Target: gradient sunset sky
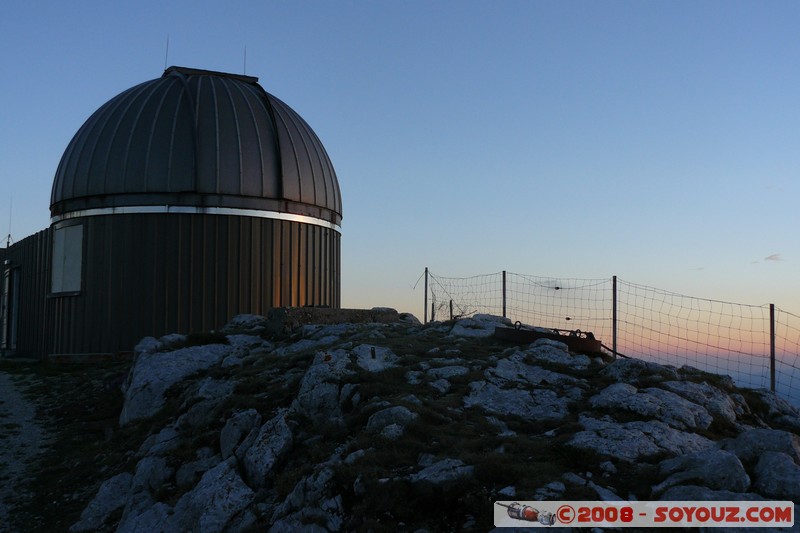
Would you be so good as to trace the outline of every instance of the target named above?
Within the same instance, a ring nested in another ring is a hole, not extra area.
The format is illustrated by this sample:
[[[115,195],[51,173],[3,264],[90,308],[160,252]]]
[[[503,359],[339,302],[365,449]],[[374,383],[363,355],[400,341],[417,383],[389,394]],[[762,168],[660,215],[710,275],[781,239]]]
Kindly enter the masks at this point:
[[[800,309],[800,3],[777,1],[564,2],[506,1],[371,2],[7,1],[0,19],[0,233],[18,240],[48,226],[51,181],[67,143],[92,112],[119,92],[162,74],[169,37],[168,64],[239,73],[246,72],[303,116],[324,142],[339,177],[343,196],[342,305],[348,307],[390,306],[422,316],[422,289],[411,289],[426,265],[439,275],[467,276],[504,270],[553,277],[622,279],[693,296],[753,304],[771,303],[798,315]]]

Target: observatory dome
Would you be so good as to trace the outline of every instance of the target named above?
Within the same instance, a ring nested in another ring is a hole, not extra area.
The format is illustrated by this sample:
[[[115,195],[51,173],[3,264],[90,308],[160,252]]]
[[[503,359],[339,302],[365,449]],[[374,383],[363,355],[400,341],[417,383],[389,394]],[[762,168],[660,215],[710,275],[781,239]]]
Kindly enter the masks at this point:
[[[338,230],[341,222],[342,202],[336,174],[322,143],[306,122],[286,104],[263,89],[255,77],[171,66],[159,78],[136,85],[108,101],[85,122],[68,145],[58,167],[53,184],[50,209],[54,222],[87,215],[146,212],[170,212],[232,214],[290,219],[294,217]]]

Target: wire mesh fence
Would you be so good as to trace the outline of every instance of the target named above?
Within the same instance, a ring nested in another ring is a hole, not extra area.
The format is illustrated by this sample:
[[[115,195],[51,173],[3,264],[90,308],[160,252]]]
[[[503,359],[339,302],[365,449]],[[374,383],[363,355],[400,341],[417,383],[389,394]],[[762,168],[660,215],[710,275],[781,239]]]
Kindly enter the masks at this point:
[[[526,324],[549,329],[590,331],[608,347],[623,355],[676,366],[688,365],[705,371],[732,376],[738,385],[751,388],[771,388],[796,405],[800,405],[800,317],[769,305],[757,306],[692,297],[617,279],[581,279],[532,276],[504,271],[464,278],[444,277],[429,272],[426,296],[426,314],[430,305],[431,321],[480,313],[499,315]]]

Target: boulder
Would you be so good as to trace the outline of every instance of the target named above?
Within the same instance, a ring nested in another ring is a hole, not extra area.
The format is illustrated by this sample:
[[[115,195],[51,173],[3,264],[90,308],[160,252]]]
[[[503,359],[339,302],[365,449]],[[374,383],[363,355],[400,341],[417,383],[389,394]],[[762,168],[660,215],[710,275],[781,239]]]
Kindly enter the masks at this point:
[[[73,533],[99,530],[111,514],[125,506],[134,475],[126,472],[117,475],[103,482],[95,496],[81,514],[79,521],[69,529]]]
[[[685,433],[658,421],[639,421],[618,423],[581,416],[579,421],[587,430],[575,433],[567,443],[568,446],[592,451],[602,456],[607,456],[629,462],[636,462],[656,454],[666,453],[673,456],[707,449],[713,447],[713,442],[706,438],[693,433]]]
[[[753,472],[755,481],[753,487],[759,494],[780,500],[790,500],[796,502],[800,501],[800,468],[789,455],[780,452],[766,451],[758,461]]]
[[[703,407],[716,419],[726,424],[731,425],[736,424],[737,414],[737,406],[731,396],[719,389],[705,382],[700,383],[696,383],[688,381],[667,381],[660,384],[660,387],[679,395],[687,400]]]
[[[321,465],[317,471],[299,481],[283,502],[276,509],[271,519],[275,524],[270,531],[312,531],[316,529],[308,529],[302,524],[317,523],[322,523],[326,526],[318,531],[340,531],[344,522],[344,510],[341,495],[330,495],[334,473],[327,465]],[[294,527],[290,529],[284,529],[283,525],[276,527],[279,523]]]
[[[356,357],[356,364],[363,369],[369,372],[379,372],[395,366],[399,358],[388,348],[365,344],[354,347],[352,352]]]
[[[426,373],[433,379],[450,379],[450,378],[467,374],[470,371],[467,367],[459,365],[452,365],[428,369]]]
[[[509,357],[498,360],[496,366],[487,370],[485,373],[487,380],[498,385],[502,384],[509,381],[533,385],[539,385],[544,384],[560,386],[563,385],[575,385],[581,381],[568,375],[551,371],[535,365],[530,365],[525,362],[525,354],[521,352],[517,352]]]
[[[721,448],[735,454],[745,464],[752,463],[758,460],[764,452],[772,451],[787,454],[795,463],[800,464],[800,437],[791,433],[782,430],[766,429],[751,429],[742,433],[735,438],[722,441]]]
[[[675,368],[644,361],[639,359],[618,359],[600,371],[600,375],[614,381],[636,385],[645,384],[651,384],[664,381],[677,381],[679,378],[677,370]]]
[[[750,487],[750,479],[739,459],[732,453],[717,449],[709,449],[665,460],[659,464],[659,477],[663,480],[652,488],[653,497],[657,497],[671,487],[684,484],[701,485],[714,490],[726,490],[736,492],[744,492]]]
[[[638,391],[634,386],[624,383],[615,383],[605,388],[598,394],[590,399],[590,405],[594,408],[603,408],[615,411],[626,411],[638,414],[648,419],[660,420],[677,429],[684,429],[707,428],[713,420],[704,408],[681,397],[674,393],[658,388],[651,388]]]
[[[474,472],[474,467],[470,465],[466,465],[463,461],[451,458],[446,458],[424,468],[418,472],[409,476],[409,480],[414,483],[421,482],[427,482],[436,485],[456,481],[463,478],[472,476]]]
[[[404,427],[418,418],[418,415],[407,408],[402,406],[394,406],[380,410],[369,417],[366,427],[367,431],[375,431],[382,430],[388,426],[393,425],[397,425]]]
[[[249,485],[253,487],[263,487],[275,466],[291,448],[293,441],[292,433],[286,421],[286,412],[282,411],[262,425],[253,442],[244,454],[242,467]]]
[[[524,353],[537,361],[550,363],[574,369],[581,370],[588,368],[591,364],[591,360],[588,356],[581,354],[574,354],[570,353],[567,345],[556,340],[548,339],[538,339],[532,343]]]
[[[463,402],[465,408],[478,407],[488,412],[500,415],[513,415],[538,421],[551,420],[562,420],[568,413],[569,398],[561,396],[554,391],[547,389],[524,390],[520,389],[503,389],[492,383],[483,381],[470,383],[470,394],[464,397]]]
[[[337,350],[333,352],[321,352],[317,353],[312,364],[302,378],[299,391],[292,406],[295,411],[303,415],[317,425],[341,425],[343,421],[341,407],[339,402],[340,390],[340,382],[343,377],[352,373],[346,369],[350,361],[348,353],[344,350]]]
[[[165,503],[159,502],[145,508],[140,513],[131,513],[123,517],[115,533],[139,533],[143,532],[162,533],[166,533],[177,530],[171,521],[173,508]]]
[[[254,409],[247,409],[233,414],[226,422],[220,434],[220,451],[223,459],[226,459],[232,455],[236,449],[249,434],[260,425],[262,420],[260,414]]]
[[[219,455],[210,455],[212,456],[201,457],[196,460],[184,464],[179,467],[175,474],[175,482],[178,487],[182,489],[190,488],[194,486],[200,476],[220,463],[223,458]]]
[[[510,319],[492,315],[484,314],[477,314],[469,318],[462,318],[456,321],[450,332],[450,336],[469,337],[476,337],[480,338],[493,336],[497,326],[511,326],[512,323]]]
[[[133,420],[151,417],[163,407],[165,401],[164,394],[171,386],[191,375],[221,362],[230,352],[230,346],[218,344],[182,348],[171,352],[159,353],[139,352],[123,387],[124,402],[119,422],[122,427]]]
[[[236,469],[236,463],[234,458],[230,458],[207,471],[195,487],[180,498],[175,507],[171,522],[175,525],[175,530],[186,531],[193,531],[197,533],[221,533],[234,516],[245,508],[253,501],[255,494],[242,480]]]
[[[248,314],[240,314],[233,317],[220,331],[222,334],[241,334],[258,335],[267,331],[268,322],[267,318],[258,315]]]

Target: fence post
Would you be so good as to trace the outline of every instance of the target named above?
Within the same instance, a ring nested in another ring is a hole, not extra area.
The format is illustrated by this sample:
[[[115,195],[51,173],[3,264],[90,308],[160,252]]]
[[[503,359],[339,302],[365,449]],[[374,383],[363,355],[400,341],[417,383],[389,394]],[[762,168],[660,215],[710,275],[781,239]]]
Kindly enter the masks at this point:
[[[612,278],[612,350],[613,356],[616,360],[617,354],[617,277],[615,274]]]
[[[502,313],[503,318],[507,318],[507,300],[506,277],[506,272],[504,269],[502,272],[502,303],[503,315]]]
[[[452,298],[449,302],[450,316],[450,320],[453,320],[453,302]]]
[[[425,267],[424,276],[425,280],[424,281],[424,303],[423,307],[424,311],[424,324],[427,324],[428,320],[428,309],[427,311],[428,305],[428,267]]]
[[[775,343],[776,339],[775,332],[775,308],[774,304],[770,304],[770,390],[774,393],[776,388],[775,379],[776,362],[775,359]]]

